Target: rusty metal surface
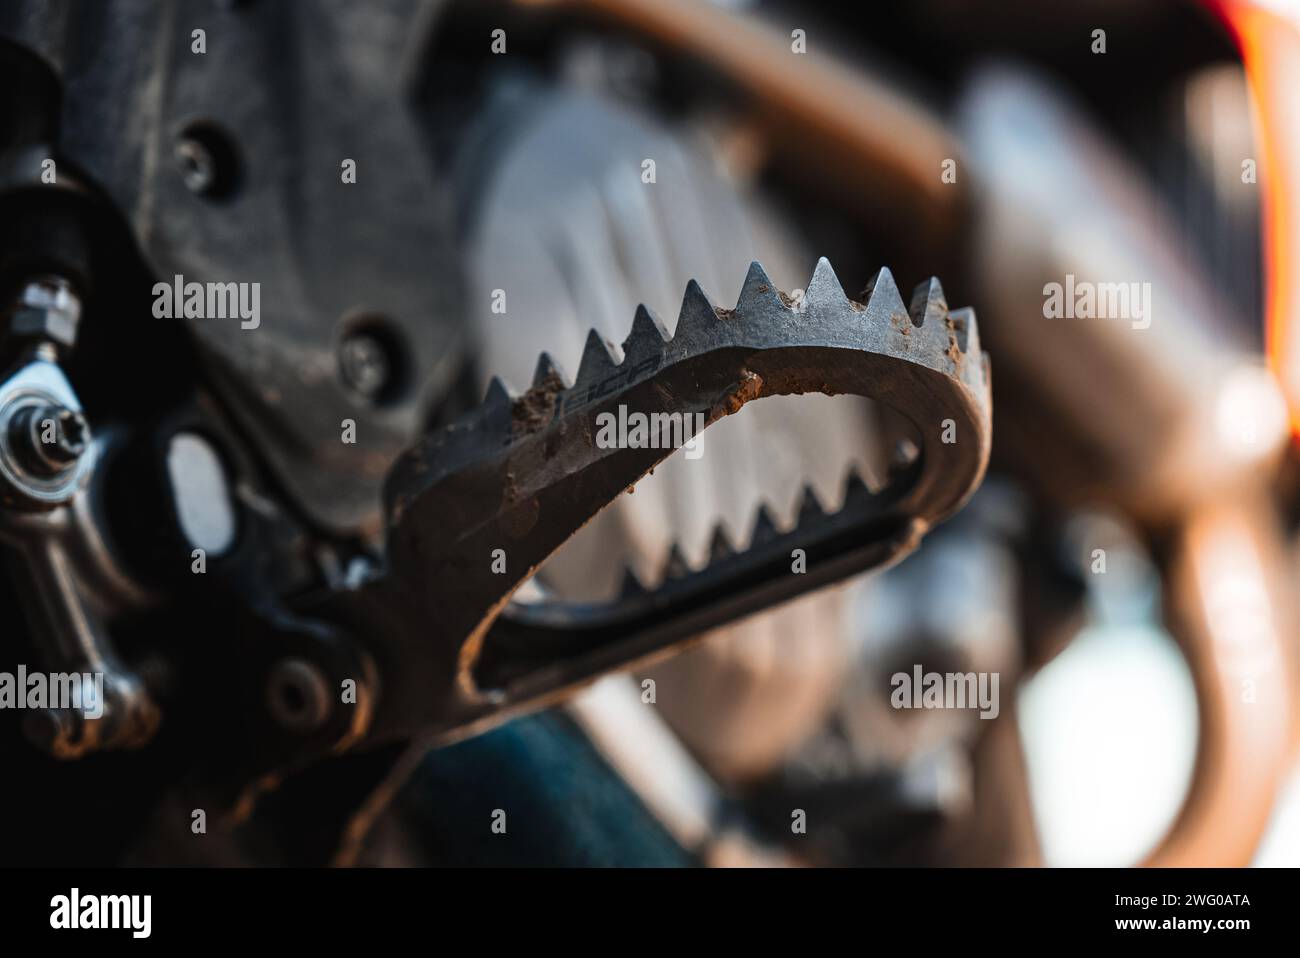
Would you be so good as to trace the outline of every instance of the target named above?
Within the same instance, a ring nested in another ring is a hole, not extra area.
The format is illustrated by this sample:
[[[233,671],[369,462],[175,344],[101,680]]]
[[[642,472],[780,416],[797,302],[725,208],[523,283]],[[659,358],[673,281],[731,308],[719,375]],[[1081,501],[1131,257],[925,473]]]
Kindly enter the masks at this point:
[[[516,398],[495,382],[481,406],[402,457],[387,486],[390,523],[386,572],[355,592],[342,594],[314,613],[333,617],[365,645],[383,679],[370,735],[381,738],[424,730],[454,736],[475,731],[606,672],[648,658],[713,627],[854,573],[894,561],[914,548],[926,531],[961,506],[982,478],[991,442],[987,370],[972,312],[948,309],[937,279],[922,284],[906,306],[888,270],[881,270],[860,303],[849,299],[824,259],[798,301],[778,290],[755,263],[734,309],[717,307],[694,282],[688,288],[673,338],[645,308],[639,311],[619,359],[593,331],[572,386],[543,355],[532,389]],[[604,607],[506,605],[531,574],[589,519],[671,453],[671,448],[599,447],[599,415],[624,410],[697,415],[708,425],[761,397],[808,392],[867,396],[896,408],[915,427],[920,453],[877,493],[850,477],[844,505],[830,515],[808,497],[796,531],[779,531],[761,511],[748,547],[739,553],[717,538],[710,566],[694,572],[670,556],[667,581],[650,592],[634,584],[618,604]],[[807,573],[791,574],[791,552],[806,550]],[[506,572],[493,570],[494,550],[504,550]]]

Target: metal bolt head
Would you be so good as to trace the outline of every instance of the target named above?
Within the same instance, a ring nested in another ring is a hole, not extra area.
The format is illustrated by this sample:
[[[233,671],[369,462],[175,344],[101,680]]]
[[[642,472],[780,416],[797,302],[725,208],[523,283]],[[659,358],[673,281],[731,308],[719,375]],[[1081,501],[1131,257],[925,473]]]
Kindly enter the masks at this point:
[[[206,146],[197,139],[190,137],[184,137],[177,142],[174,154],[186,186],[192,193],[203,194],[210,192],[216,183],[217,169],[216,161]]]
[[[42,436],[46,434],[45,426],[49,424],[52,441],[47,442],[42,439],[45,455],[64,465],[71,465],[84,453],[88,445],[89,433],[88,425],[81,413],[67,409],[59,409],[42,422]]]
[[[21,290],[11,313],[9,331],[12,336],[28,339],[49,340],[63,346],[70,346],[75,343],[81,312],[81,300],[70,282],[62,277],[46,276],[32,279]]]
[[[27,406],[15,414],[10,424],[10,440],[15,453],[28,471],[43,476],[54,476],[71,469],[86,451],[90,442],[90,429],[84,417],[80,412],[53,404]]]
[[[349,387],[367,399],[375,399],[381,395],[390,381],[392,371],[386,347],[373,335],[365,331],[357,331],[348,335],[341,344],[339,354],[340,369],[343,379]]]
[[[303,659],[289,658],[280,661],[273,666],[268,678],[267,695],[269,710],[277,722],[284,728],[299,732],[310,732],[327,722],[332,710],[329,681],[316,665]]]

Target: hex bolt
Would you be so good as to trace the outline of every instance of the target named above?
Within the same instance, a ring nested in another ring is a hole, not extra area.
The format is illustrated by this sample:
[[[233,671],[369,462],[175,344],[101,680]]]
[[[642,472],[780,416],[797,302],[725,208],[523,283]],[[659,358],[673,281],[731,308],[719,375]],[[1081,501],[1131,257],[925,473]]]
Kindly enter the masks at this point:
[[[358,330],[347,335],[339,347],[339,361],[342,378],[349,387],[365,398],[375,400],[382,394],[390,382],[392,371],[387,348],[376,336],[366,330]]]
[[[69,347],[75,344],[81,313],[81,299],[71,282],[60,276],[39,276],[28,281],[21,290],[11,310],[9,325],[9,335],[18,338],[52,342],[60,346]]]

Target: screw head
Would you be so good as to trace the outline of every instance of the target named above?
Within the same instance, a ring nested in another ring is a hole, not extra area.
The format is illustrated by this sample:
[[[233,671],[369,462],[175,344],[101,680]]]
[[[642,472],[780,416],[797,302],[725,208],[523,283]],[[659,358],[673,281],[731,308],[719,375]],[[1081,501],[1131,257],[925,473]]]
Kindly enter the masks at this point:
[[[66,409],[60,409],[48,420],[52,427],[54,441],[44,444],[47,456],[65,465],[73,464],[85,451],[88,445],[89,431],[88,425],[81,413]]]
[[[391,378],[392,370],[387,348],[378,338],[366,331],[358,331],[348,335],[340,346],[339,355],[340,369],[343,379],[351,389],[368,399],[376,399],[383,393]]]
[[[28,470],[39,475],[53,476],[71,469],[86,451],[90,443],[90,431],[87,421],[80,412],[53,404],[27,406],[15,414],[10,425],[10,440],[15,453]]]
[[[332,711],[328,679],[316,665],[303,659],[287,658],[276,663],[269,674],[267,688],[267,702],[272,716],[283,728],[303,733],[315,730],[327,721]]]
[[[212,190],[216,181],[217,171],[217,164],[212,154],[202,142],[192,137],[184,137],[176,143],[174,155],[180,169],[183,181],[190,191],[197,194],[205,194]]]
[[[241,179],[242,163],[236,142],[230,133],[216,124],[206,120],[196,120],[180,131],[173,145],[173,157],[183,183],[189,191],[212,201],[225,200],[233,194]]]

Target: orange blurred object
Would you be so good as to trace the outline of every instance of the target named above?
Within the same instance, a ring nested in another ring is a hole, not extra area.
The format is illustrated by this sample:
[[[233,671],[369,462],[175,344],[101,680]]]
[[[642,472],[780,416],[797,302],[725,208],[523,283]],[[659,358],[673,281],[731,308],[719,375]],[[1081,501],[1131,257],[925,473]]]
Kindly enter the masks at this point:
[[[1295,108],[1295,96],[1300,87],[1300,3],[1295,0],[1215,0],[1210,4],[1234,33],[1242,54],[1258,124],[1257,137],[1263,156],[1257,157],[1262,209],[1266,316],[1266,338],[1269,361],[1285,391],[1293,437],[1300,437],[1300,263],[1296,258],[1300,248],[1300,111]]]

